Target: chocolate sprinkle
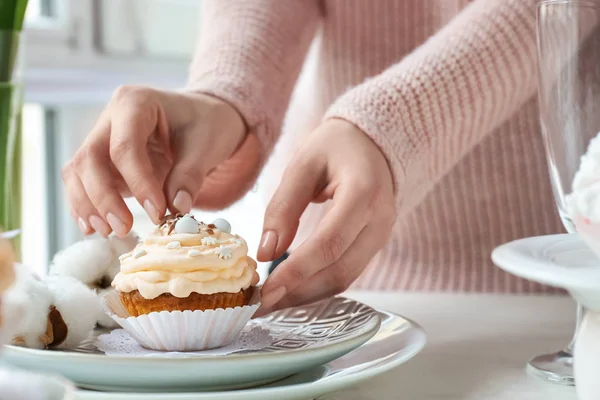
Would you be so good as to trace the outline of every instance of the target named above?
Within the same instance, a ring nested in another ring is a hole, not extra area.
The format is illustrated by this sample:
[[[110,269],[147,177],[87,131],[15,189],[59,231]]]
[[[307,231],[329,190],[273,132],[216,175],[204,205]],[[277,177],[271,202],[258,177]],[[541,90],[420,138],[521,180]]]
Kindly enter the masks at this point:
[[[163,217],[159,222],[159,227],[162,227],[161,228],[166,225],[168,227],[167,234],[167,235],[171,234],[175,227],[176,222],[182,217],[183,217],[183,214],[179,213],[175,213],[177,214],[169,214]]]
[[[214,233],[215,232],[211,229],[208,229],[207,232],[209,235],[213,235]]]
[[[208,225],[208,228],[213,229],[217,228],[216,227],[216,225],[215,225],[211,223],[211,224]]]

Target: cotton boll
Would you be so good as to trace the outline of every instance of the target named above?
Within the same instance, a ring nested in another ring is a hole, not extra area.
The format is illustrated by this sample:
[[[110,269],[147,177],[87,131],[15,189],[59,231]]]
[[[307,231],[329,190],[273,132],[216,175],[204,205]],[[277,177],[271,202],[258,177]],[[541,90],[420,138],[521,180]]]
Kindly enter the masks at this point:
[[[103,238],[84,240],[76,243],[55,255],[50,268],[50,276],[72,277],[83,283],[88,287],[99,291],[104,288],[109,287],[113,277],[114,260],[119,258],[114,253],[109,240]],[[104,312],[102,310],[95,316],[97,323],[102,325],[106,317]],[[105,320],[112,325],[111,320]],[[98,297],[97,302],[101,302]]]
[[[67,339],[55,348],[69,349],[74,348],[89,336],[95,327],[98,315],[102,312],[101,306],[95,292],[76,279],[71,277],[48,276],[43,281],[48,287],[54,298],[53,304],[59,312],[68,329]]]
[[[108,239],[102,238],[97,238],[80,241],[68,247],[64,250],[56,254],[50,266],[50,275],[71,276],[77,279],[93,289],[104,289],[108,288],[119,270],[120,265],[119,256],[132,250],[136,246],[138,239],[134,233],[130,233],[123,239],[113,236]]]
[[[55,256],[50,267],[50,275],[65,276],[71,276],[82,282],[90,288],[95,290],[98,295],[99,299],[112,289],[110,285],[120,268],[119,256],[134,249],[138,241],[138,236],[131,232],[124,239],[113,235],[108,239],[103,238],[83,240],[70,246]],[[100,313],[96,316],[98,325],[108,328],[118,327],[116,323],[104,313],[100,306]]]
[[[49,275],[70,276],[76,279],[90,287],[95,287],[100,284],[105,285],[102,281],[106,281],[105,277],[115,258],[110,242],[105,238],[84,240],[76,243],[56,254],[51,264]]]
[[[53,300],[52,294],[49,290],[33,272],[23,265],[17,265],[15,269],[16,275],[15,284],[6,291],[2,299],[2,311],[4,318],[2,330],[4,336],[13,339],[14,343],[27,347],[41,349],[46,347],[47,343],[43,343],[40,338],[46,333],[48,326],[48,316]]]

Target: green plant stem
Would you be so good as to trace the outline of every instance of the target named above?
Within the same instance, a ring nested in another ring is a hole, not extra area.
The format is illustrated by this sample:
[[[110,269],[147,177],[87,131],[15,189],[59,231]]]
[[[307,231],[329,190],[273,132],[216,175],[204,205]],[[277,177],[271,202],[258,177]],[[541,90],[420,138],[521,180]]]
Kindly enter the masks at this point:
[[[0,82],[11,82],[17,58],[20,39],[20,32],[16,31],[12,31],[0,30]]]
[[[28,0],[0,0],[0,30],[12,30],[21,31],[23,27]]]
[[[4,229],[8,229],[8,227],[3,225],[7,222],[5,213],[6,213],[7,194],[5,190],[5,182],[8,180],[7,175],[7,160],[9,152],[10,121],[10,117],[12,106],[13,87],[9,85],[0,85],[0,226]]]
[[[21,85],[15,84],[0,84],[0,226],[7,230],[20,229],[22,218],[21,208],[22,196],[22,172],[21,168],[22,146],[21,124],[22,120],[21,112],[22,108]],[[18,237],[14,244],[18,254],[20,254],[20,241]]]

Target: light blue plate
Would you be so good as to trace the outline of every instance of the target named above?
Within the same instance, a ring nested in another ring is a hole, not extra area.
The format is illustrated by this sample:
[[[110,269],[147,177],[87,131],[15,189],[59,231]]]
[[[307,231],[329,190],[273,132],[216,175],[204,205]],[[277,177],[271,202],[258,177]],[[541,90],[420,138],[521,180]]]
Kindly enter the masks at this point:
[[[50,351],[7,346],[2,358],[11,364],[27,369],[59,374],[75,382],[79,387],[97,390],[127,392],[182,392],[227,390],[245,388],[276,381],[297,373],[332,361],[364,344],[378,332],[380,325],[379,313],[366,305],[343,297],[336,297],[310,305],[284,310],[271,314],[263,319],[269,329],[272,339],[270,345],[262,349],[220,356],[196,356],[187,358],[108,356],[96,349],[91,341],[75,351]]]
[[[137,393],[106,393],[83,391],[78,392],[77,400],[263,400],[267,399],[288,400],[312,399],[354,385],[388,371],[406,362],[417,354],[426,344],[426,335],[422,328],[412,321],[391,313],[381,312],[381,326],[377,334],[369,341],[350,353],[326,365],[312,368],[279,381],[260,387],[230,391],[199,393],[167,393],[159,394]]]

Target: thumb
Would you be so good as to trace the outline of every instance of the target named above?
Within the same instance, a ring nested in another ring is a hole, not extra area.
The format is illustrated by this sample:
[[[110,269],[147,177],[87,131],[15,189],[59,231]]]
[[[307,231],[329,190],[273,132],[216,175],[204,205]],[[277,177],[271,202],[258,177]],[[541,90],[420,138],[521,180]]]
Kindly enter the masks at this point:
[[[247,192],[251,190],[261,170],[262,164],[262,154],[260,142],[255,134],[248,135],[237,151],[229,158],[210,171],[204,180],[202,188],[195,205],[204,209],[215,210],[226,208],[243,197]]]

